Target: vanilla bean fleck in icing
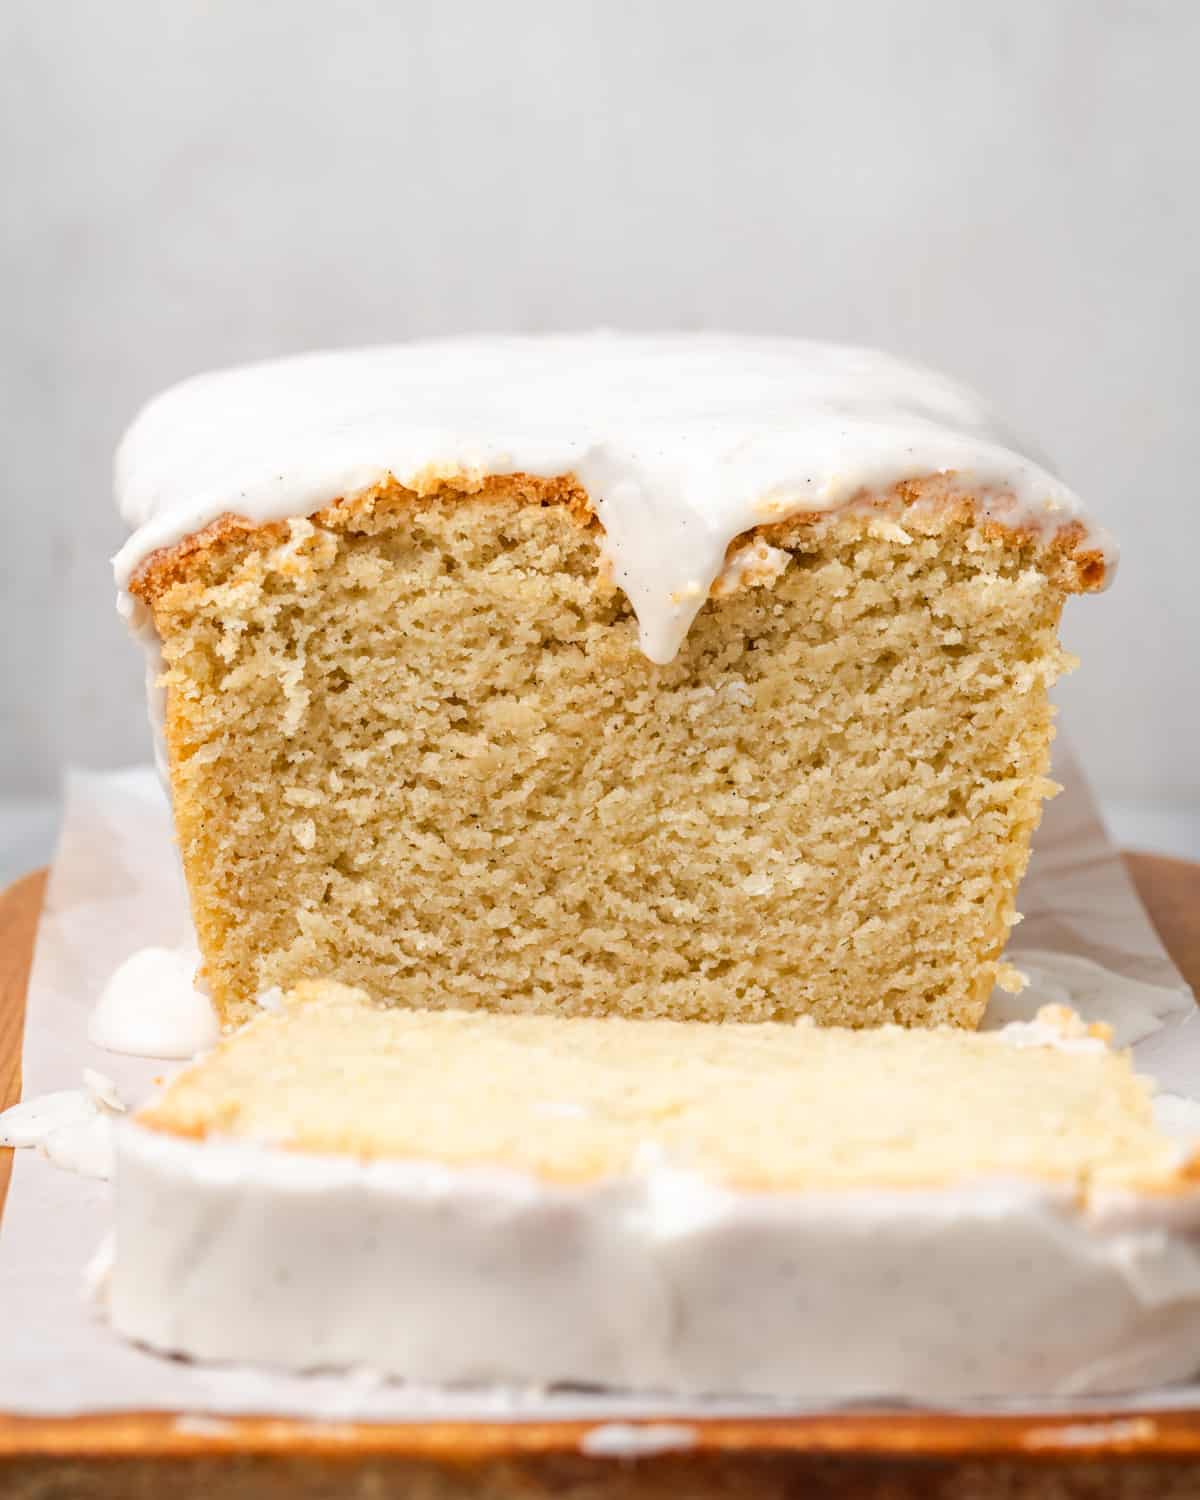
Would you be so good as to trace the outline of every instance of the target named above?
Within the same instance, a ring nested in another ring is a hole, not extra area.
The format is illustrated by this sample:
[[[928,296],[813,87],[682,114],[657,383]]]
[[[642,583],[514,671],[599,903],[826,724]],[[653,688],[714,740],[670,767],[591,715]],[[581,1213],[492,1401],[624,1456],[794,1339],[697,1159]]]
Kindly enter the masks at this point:
[[[547,479],[572,473],[587,492],[605,533],[605,554],[639,621],[642,647],[652,662],[672,660],[725,564],[728,544],[754,527],[798,513],[832,511],[904,480],[945,474],[995,522],[1054,534],[1078,524],[1109,566],[1116,560],[1112,540],[1086,518],[1078,499],[967,390],[937,373],[876,351],[795,340],[698,334],[651,337],[593,334],[448,340],[305,356],[196,377],[160,395],[137,418],[117,453],[116,486],[121,513],[134,531],[113,562],[122,590],[143,560],[229,512],[262,523],[303,515],[391,478],[419,490],[432,476],[479,478],[520,472]]]
[[[36,1147],[57,1166],[87,1177],[106,1179],[112,1175],[112,1123],[126,1108],[112,1079],[90,1068],[83,1068],[83,1088],[55,1091],[22,1101],[0,1113],[0,1147],[23,1148]]]
[[[1075,1181],[986,1179],[926,1188],[764,1193],[721,1186],[647,1151],[628,1173],[563,1186],[503,1168],[313,1154],[236,1138],[188,1139],[147,1128],[134,1119],[116,1130],[116,1247],[107,1310],[117,1332],[155,1348],[201,1359],[299,1369],[352,1367],[432,1382],[586,1382],[638,1390],[787,1396],[796,1399],[954,1400],[979,1396],[1085,1395],[1159,1384],[1194,1374],[1200,1348],[1200,1202],[1196,1196],[1082,1189]]]

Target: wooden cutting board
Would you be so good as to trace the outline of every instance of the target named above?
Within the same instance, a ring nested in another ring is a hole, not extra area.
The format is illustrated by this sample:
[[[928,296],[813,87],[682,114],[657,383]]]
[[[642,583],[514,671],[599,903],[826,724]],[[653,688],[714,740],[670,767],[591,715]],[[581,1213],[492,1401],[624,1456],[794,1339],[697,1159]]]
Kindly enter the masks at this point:
[[[393,1495],[432,1500],[536,1500],[540,1497],[717,1500],[853,1497],[857,1500],[1014,1500],[1018,1497],[1137,1497],[1142,1500],[1200,1496],[1200,1413],[1159,1411],[1130,1416],[1114,1413],[1068,1418],[858,1412],[787,1419],[638,1422],[641,1455],[596,1452],[593,1424],[574,1422],[391,1424],[330,1423],[249,1417],[208,1423],[165,1413],[134,1412],[53,1419],[0,1416],[0,1496],[5,1500],[48,1500],[79,1495],[94,1500],[144,1500],[168,1494],[177,1500],[261,1500],[303,1497],[374,1500]],[[0,894],[0,1108],[18,1098],[25,993],[46,877],[37,871]],[[1128,855],[1129,869],[1166,946],[1194,989],[1200,989],[1200,865],[1146,855]],[[0,1149],[0,1212],[7,1186],[11,1153]]]

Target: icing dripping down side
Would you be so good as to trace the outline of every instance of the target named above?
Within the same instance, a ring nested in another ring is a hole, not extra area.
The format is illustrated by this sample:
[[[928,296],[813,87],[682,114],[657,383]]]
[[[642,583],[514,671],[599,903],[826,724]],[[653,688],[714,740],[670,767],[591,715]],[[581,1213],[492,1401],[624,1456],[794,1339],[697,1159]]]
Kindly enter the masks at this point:
[[[724,568],[729,543],[754,527],[801,513],[831,512],[905,480],[944,475],[954,490],[972,495],[990,520],[1051,535],[1079,525],[1110,570],[1116,555],[1111,538],[1087,519],[1077,498],[967,390],[931,371],[874,351],[794,340],[701,335],[644,337],[596,334],[551,337],[464,339],[313,355],[198,377],[163,394],[143,411],[120,445],[116,471],[117,502],[133,533],[113,563],[122,590],[145,559],[231,512],[258,524],[299,516],[390,479],[420,491],[433,479],[525,473],[546,479],[573,473],[587,491],[604,531],[607,561],[637,615],[643,650],[656,663],[671,661]]]
[[[137,950],[116,969],[105,985],[89,1020],[88,1039],[95,1045],[116,1053],[164,1059],[187,1059],[215,1045],[221,1031],[210,999],[195,987],[194,979],[201,960],[195,951],[150,947]]]

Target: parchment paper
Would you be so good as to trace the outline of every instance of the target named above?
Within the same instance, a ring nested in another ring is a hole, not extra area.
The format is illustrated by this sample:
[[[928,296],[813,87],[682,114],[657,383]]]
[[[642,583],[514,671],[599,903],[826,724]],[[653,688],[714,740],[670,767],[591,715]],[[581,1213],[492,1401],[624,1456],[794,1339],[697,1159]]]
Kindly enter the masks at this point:
[[[814,1410],[813,1404],[705,1401],[561,1390],[482,1389],[441,1391],[356,1375],[287,1376],[243,1367],[201,1367],[130,1347],[111,1333],[84,1293],[84,1268],[107,1229],[109,1186],[56,1168],[31,1150],[18,1151],[0,1238],[0,1411],[57,1415],[157,1408],[185,1413],[294,1415],[339,1421],[525,1417],[589,1419]],[[175,1066],[104,1053],[86,1041],[87,1017],[106,977],[132,951],[147,945],[174,946],[192,941],[182,880],[171,844],[168,807],[152,770],[140,768],[117,774],[72,773],[68,782],[64,825],[41,925],[29,993],[24,1046],[24,1096],[79,1086],[84,1065],[112,1076],[130,1105],[148,1093],[152,1079]],[[1020,905],[1027,918],[1016,930],[1009,956],[1032,976],[1029,989],[1015,1000],[997,995],[988,1017],[992,1023],[1030,1014],[1046,999],[1072,998],[1088,1019],[1107,1018],[1135,1034],[1156,1028],[1134,1047],[1139,1067],[1175,1093],[1200,1099],[1200,1023],[1191,997],[1145,916],[1075,764],[1064,752],[1056,759],[1056,773],[1067,789],[1048,808]],[[1004,1408],[1041,1412],[1200,1405],[1200,1384],[1141,1394],[1125,1400],[1006,1403]]]

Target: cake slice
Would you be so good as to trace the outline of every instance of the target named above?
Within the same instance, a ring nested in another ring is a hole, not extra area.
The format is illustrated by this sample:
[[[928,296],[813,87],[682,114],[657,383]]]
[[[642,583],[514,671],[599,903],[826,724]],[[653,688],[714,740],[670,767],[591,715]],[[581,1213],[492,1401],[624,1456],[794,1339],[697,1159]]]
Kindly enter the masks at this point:
[[[412,1011],[372,1006],[361,992],[319,983],[218,1046],[117,1132],[116,1233],[109,1310],[118,1331],[164,1352],[301,1369],[360,1365],[421,1381],[573,1382],[681,1392],[736,1392],[833,1399],[894,1396],[930,1399],[1117,1391],[1186,1376],[1200,1363],[1200,1193],[1181,1152],[1153,1125],[1149,1084],[1066,1010],[999,1032],[822,1029],[812,1023],[736,1025]]]
[[[177,831],[208,986],[226,1022],[245,1020],[260,993],[323,975],[362,985],[393,1004],[687,1019],[975,1026],[995,980],[1048,779],[1052,681],[1071,664],[1056,636],[1064,599],[1104,583],[1114,551],[1062,483],[1022,452],[973,396],[930,372],[872,353],[784,340],[592,337],[439,343],[307,358],[192,380],[151,404],[124,440],[117,470],[123,512],[136,530],[116,562],[126,606],[150,648]]]

